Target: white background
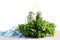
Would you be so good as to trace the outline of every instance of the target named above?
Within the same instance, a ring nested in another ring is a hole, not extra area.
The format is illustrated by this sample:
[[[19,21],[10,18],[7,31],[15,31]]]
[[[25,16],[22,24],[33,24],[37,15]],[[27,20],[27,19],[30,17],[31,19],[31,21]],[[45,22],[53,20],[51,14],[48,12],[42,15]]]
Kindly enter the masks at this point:
[[[25,23],[25,20],[27,15],[29,11],[32,11],[34,3],[36,2],[36,0],[0,0],[0,31],[5,31],[11,28],[12,26],[17,25],[23,23]],[[39,9],[42,13],[42,17],[46,20],[50,22],[52,22],[56,24],[56,30],[60,31],[60,0],[37,0],[38,5],[39,7]],[[37,8],[33,10],[33,11],[37,11]]]

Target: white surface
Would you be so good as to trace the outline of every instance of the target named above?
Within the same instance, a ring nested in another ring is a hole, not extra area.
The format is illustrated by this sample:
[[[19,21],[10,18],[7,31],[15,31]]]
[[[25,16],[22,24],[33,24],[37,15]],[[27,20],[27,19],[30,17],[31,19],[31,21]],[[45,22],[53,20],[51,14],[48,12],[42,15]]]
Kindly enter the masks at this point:
[[[0,36],[0,40],[60,40],[60,34],[59,36],[60,32],[58,31],[57,30],[54,37],[50,37],[40,38],[17,38],[5,37]]]
[[[35,1],[36,0],[0,0],[0,31],[4,31],[10,29],[11,27],[20,23],[21,25],[21,23],[25,23],[25,19],[29,11],[31,11],[33,7],[33,5]],[[40,10],[42,13],[43,18],[48,21],[55,23],[57,27],[56,26],[56,30],[58,30],[59,32],[60,28],[59,30],[60,26],[60,22],[59,24],[60,20],[60,0],[38,0],[38,3]],[[37,9],[32,10],[35,11],[37,11]]]

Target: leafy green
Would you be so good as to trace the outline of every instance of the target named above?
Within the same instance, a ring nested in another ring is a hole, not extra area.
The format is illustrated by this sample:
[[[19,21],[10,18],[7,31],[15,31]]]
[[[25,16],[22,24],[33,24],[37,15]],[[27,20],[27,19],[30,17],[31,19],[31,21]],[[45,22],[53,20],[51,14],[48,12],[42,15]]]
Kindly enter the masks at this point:
[[[49,34],[50,36],[54,36],[55,31],[55,27],[56,27],[54,23],[51,23],[47,21],[42,19],[40,12],[37,12],[36,19],[33,19],[33,21],[32,19],[31,15],[29,15],[31,18],[29,19],[29,18],[27,19],[31,20],[30,22],[29,20],[27,24],[19,24],[17,30],[17,31],[23,33],[24,36],[25,34],[25,37],[36,38],[41,38],[46,36],[46,34]]]

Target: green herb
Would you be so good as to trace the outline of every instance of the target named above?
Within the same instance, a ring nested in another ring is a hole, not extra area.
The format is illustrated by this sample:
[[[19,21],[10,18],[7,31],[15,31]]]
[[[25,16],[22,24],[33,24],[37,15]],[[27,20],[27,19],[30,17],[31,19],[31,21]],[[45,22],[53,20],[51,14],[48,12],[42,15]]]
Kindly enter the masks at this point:
[[[56,27],[54,23],[50,23],[50,22],[48,22],[45,20],[42,19],[41,14],[40,12],[37,12],[36,19],[34,19],[32,18],[32,16],[31,16],[32,14],[31,15],[28,15],[28,23],[27,24],[20,24],[18,26],[17,31],[23,33],[23,35],[25,35],[25,37],[29,37],[29,38],[42,38],[42,37],[45,37],[47,34],[50,36],[51,36],[51,37],[54,36],[54,33],[55,33],[55,27]],[[33,19],[33,20],[32,19]]]

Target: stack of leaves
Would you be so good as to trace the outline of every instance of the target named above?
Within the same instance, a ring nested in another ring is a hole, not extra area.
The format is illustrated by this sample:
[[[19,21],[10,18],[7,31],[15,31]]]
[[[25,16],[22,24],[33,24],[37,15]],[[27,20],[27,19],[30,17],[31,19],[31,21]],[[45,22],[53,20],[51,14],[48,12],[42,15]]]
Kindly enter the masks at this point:
[[[47,34],[52,37],[53,36],[54,36],[55,31],[55,27],[56,27],[54,23],[47,22],[46,20],[42,20],[41,13],[39,12],[37,12],[36,19],[35,19],[31,21],[26,24],[19,24],[17,30],[17,31],[22,33],[25,37],[32,38],[41,38],[46,36]]]

